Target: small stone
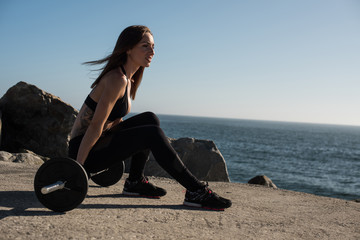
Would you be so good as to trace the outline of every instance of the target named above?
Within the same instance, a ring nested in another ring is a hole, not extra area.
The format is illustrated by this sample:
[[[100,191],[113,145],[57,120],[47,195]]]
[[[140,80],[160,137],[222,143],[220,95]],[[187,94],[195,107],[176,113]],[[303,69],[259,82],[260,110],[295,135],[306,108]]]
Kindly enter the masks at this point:
[[[274,188],[276,189],[277,187],[271,180],[271,179],[264,175],[261,175],[257,176],[253,178],[248,181],[249,184],[254,184],[261,185],[269,187]]]
[[[41,156],[38,155],[33,153],[9,153],[4,151],[0,151],[0,161],[10,162],[19,163],[25,163],[29,165],[41,165],[44,161]]]

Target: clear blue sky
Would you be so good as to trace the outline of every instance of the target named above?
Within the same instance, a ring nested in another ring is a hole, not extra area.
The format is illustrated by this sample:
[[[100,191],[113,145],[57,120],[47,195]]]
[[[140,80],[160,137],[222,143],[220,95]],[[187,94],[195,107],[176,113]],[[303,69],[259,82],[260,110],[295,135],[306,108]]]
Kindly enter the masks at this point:
[[[150,27],[154,35],[156,52],[151,67],[147,69],[132,110],[133,112],[152,111],[161,114],[189,115],[249,119],[360,125],[360,1],[354,0],[294,0],[204,1],[162,1],[124,1],[66,0],[59,1],[0,0],[0,98],[7,89],[20,81],[25,81],[59,97],[79,109],[90,89],[90,85],[97,74],[90,72],[91,68],[80,64],[86,61],[102,58],[111,52],[120,32],[129,25],[140,24]]]

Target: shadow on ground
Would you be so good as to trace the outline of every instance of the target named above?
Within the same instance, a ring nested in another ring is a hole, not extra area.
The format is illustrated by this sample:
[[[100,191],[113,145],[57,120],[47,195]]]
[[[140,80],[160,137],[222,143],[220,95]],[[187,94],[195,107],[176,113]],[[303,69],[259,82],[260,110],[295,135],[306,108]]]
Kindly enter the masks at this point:
[[[0,207],[11,208],[8,210],[0,210],[0,219],[10,216],[41,216],[56,215],[61,214],[41,209],[43,207],[36,197],[34,191],[0,191]],[[39,208],[39,210],[37,211],[27,209]]]
[[[45,216],[60,215],[65,213],[60,213],[54,212],[43,207],[36,197],[35,193],[32,191],[0,191],[0,207],[10,209],[4,210],[0,210],[0,220],[7,217],[12,216]],[[195,210],[199,211],[204,209],[192,208],[180,204],[178,205],[172,205],[146,204],[148,205],[142,204],[138,205],[134,204],[94,204],[88,203],[90,204],[81,204],[77,207],[80,209],[104,209],[108,208],[119,209],[131,208],[138,209],[143,208],[162,209],[185,210]],[[121,194],[106,194],[104,195],[99,195],[87,196],[87,198],[129,198]],[[40,210],[34,210],[34,208],[38,209]]]

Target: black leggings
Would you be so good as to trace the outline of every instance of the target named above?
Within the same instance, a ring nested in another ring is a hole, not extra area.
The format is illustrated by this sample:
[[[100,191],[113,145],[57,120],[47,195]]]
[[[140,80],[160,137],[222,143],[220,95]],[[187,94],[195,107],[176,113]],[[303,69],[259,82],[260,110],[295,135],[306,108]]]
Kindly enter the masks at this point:
[[[159,165],[171,175],[177,181],[188,190],[193,191],[200,188],[204,185],[194,176],[190,172],[182,162],[174,149],[173,149],[164,133],[160,127],[160,123],[158,118],[153,112],[146,112],[132,117],[118,124],[101,137],[89,153],[84,165],[85,169],[92,173],[105,169],[112,165],[118,161],[123,161],[132,156],[129,178],[132,180],[140,179],[143,175],[145,165],[151,151]],[[83,135],[73,138],[69,143],[69,157],[76,159],[77,154]]]

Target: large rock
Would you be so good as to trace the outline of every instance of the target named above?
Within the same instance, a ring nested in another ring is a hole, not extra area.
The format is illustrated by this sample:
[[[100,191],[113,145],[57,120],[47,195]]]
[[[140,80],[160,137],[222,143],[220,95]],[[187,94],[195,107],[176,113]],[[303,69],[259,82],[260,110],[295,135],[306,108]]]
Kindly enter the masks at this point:
[[[171,144],[177,152],[179,156],[190,171],[199,179],[203,181],[217,181],[230,182],[227,169],[226,163],[221,153],[218,149],[213,141],[207,140],[199,140],[192,138],[181,138],[177,140],[175,139],[169,139]],[[166,177],[170,177],[157,163],[153,156],[151,155],[149,160],[147,163],[145,171],[145,175],[152,176]],[[126,166],[126,172],[129,172],[130,161],[129,159],[125,162]]]
[[[22,149],[28,149],[38,154],[45,156],[67,156],[69,136],[72,126],[78,112],[71,106],[65,103],[59,98],[43,91],[35,86],[23,82],[19,82],[8,90],[4,96],[0,100],[0,111],[2,111],[2,137],[1,148],[10,152],[18,152]]]

